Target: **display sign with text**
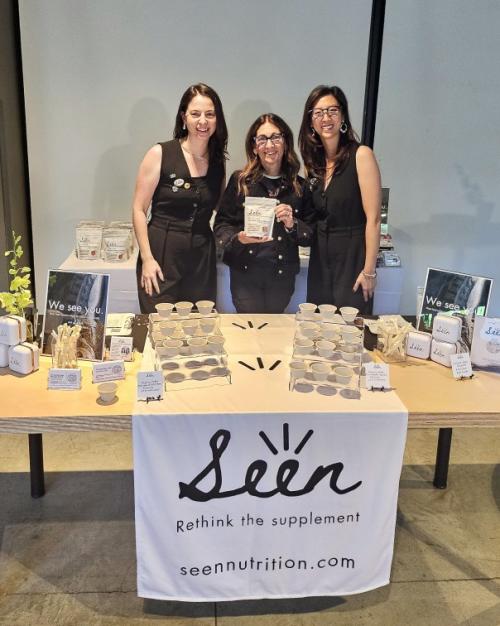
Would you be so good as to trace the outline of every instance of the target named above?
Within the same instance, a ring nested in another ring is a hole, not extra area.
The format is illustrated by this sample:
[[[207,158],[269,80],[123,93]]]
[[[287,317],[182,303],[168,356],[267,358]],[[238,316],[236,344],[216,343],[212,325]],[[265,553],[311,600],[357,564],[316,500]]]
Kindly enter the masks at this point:
[[[53,331],[57,333],[57,329],[61,324],[76,325],[81,326],[80,336],[77,345],[77,358],[87,360],[102,360],[104,356],[105,328],[109,285],[109,275],[78,272],[69,272],[58,270],[49,270],[42,340],[42,353],[49,356],[51,352]]]

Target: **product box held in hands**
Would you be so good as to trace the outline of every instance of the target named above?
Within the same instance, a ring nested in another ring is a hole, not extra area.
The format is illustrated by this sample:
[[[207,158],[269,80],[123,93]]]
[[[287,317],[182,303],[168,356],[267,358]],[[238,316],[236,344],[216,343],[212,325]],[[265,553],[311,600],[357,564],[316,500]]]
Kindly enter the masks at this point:
[[[12,371],[22,374],[28,374],[39,369],[39,347],[35,344],[22,343],[9,347],[9,366]]]
[[[11,346],[26,341],[26,321],[22,316],[8,315],[0,317],[0,343]]]

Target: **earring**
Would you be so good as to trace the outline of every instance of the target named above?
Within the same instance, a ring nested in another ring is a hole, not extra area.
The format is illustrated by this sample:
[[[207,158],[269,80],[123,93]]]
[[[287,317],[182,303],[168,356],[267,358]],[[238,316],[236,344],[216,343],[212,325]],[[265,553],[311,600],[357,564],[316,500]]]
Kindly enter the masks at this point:
[[[339,129],[341,133],[345,134],[347,132],[348,128],[348,127],[345,121],[343,121]]]
[[[311,134],[313,138],[315,137],[316,133],[315,129],[312,126],[311,129]]]
[[[186,129],[186,125],[184,122],[182,129],[184,132]]]

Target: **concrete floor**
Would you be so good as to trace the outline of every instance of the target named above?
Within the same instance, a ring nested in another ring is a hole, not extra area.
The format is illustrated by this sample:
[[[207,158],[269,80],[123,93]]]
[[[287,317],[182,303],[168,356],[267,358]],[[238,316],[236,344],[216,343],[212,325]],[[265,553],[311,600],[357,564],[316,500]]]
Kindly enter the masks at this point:
[[[374,591],[344,598],[312,598],[293,600],[195,604],[145,601],[136,597],[131,440],[129,433],[100,433],[48,434],[44,436],[47,495],[38,501],[30,499],[26,435],[0,435],[0,624],[30,626],[159,624],[209,626],[351,626],[378,625],[389,626],[438,625],[499,626],[500,618],[500,429],[458,429],[454,433],[448,490],[438,491],[431,486],[437,430],[410,431],[401,481],[397,532],[391,585]]]

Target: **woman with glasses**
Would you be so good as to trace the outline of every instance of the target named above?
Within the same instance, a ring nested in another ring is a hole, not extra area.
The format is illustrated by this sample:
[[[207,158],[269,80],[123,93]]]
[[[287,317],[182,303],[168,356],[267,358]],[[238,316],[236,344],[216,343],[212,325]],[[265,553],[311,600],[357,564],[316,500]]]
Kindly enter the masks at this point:
[[[315,226],[309,266],[307,300],[316,304],[329,303],[338,306],[354,306],[362,313],[370,313],[376,281],[376,262],[380,239],[381,186],[379,168],[371,148],[360,144],[350,122],[347,99],[340,87],[320,85],[311,92],[306,102],[299,137],[299,144],[307,177],[307,222]]]
[[[283,313],[294,291],[295,277],[299,270],[298,245],[310,245],[310,229],[302,221],[302,180],[298,175],[300,165],[293,146],[293,135],[288,125],[277,115],[269,113],[260,116],[250,127],[245,142],[247,162],[243,170],[234,172],[230,179],[216,216],[214,227],[217,244],[223,248],[223,260],[230,268],[230,286],[233,303],[238,313]],[[249,198],[275,198],[277,202],[273,230],[270,237],[250,237],[245,232],[245,200]]]
[[[137,266],[137,277],[140,308],[143,313],[154,312],[157,303],[186,300],[193,302],[204,299],[216,301],[216,254],[214,238],[209,222],[223,190],[225,178],[225,164],[227,140],[227,130],[221,103],[217,93],[210,87],[200,83],[189,87],[182,96],[176,117],[173,140],[157,144],[147,152],[139,168],[133,203],[133,220],[140,251]],[[151,204],[151,218],[148,225],[147,214]]]

